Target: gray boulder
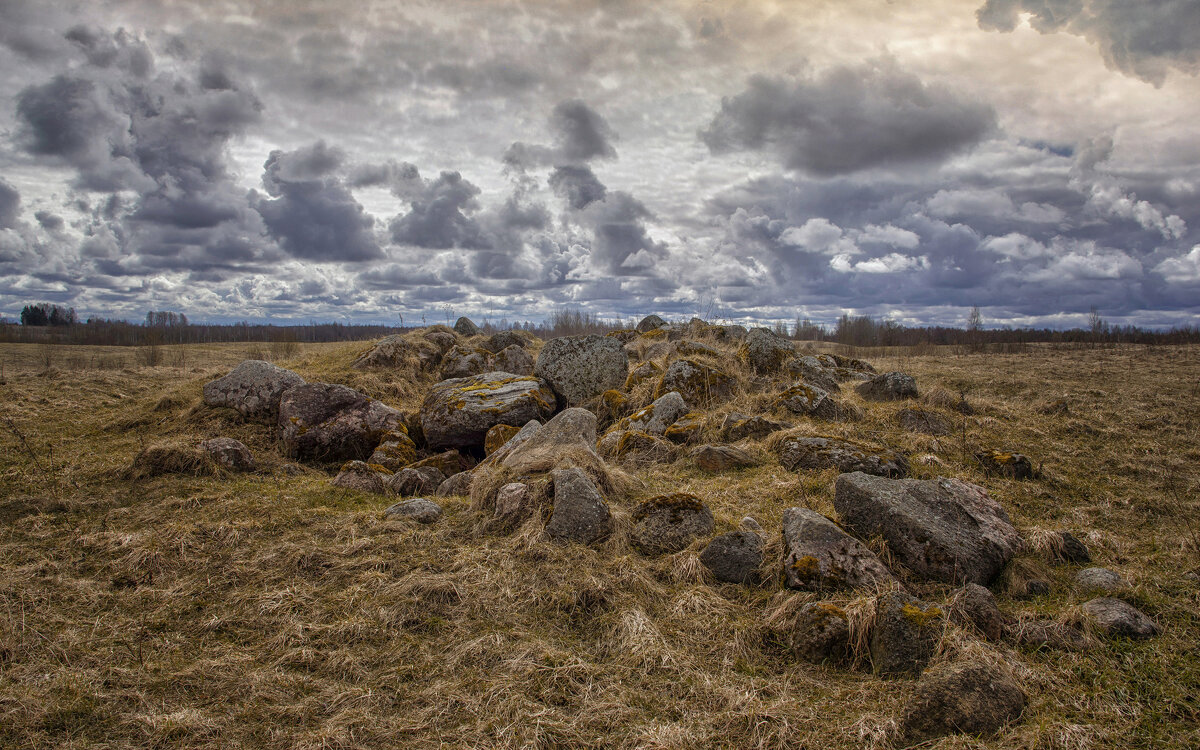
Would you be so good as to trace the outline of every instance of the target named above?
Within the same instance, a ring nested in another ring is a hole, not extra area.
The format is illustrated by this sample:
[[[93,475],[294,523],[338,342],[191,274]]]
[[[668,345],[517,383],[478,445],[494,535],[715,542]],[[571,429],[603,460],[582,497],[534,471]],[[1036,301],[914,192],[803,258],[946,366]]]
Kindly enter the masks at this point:
[[[944,616],[940,609],[901,592],[889,592],[877,598],[874,623],[868,640],[873,672],[881,676],[918,676],[929,662],[935,651],[944,628]]]
[[[286,390],[305,383],[304,379],[296,373],[260,360],[246,360],[237,365],[228,375],[206,383],[203,387],[203,399],[208,406],[233,408],[245,418],[270,421],[277,415],[281,396]]]
[[[551,539],[576,542],[587,545],[600,541],[607,537],[612,531],[612,519],[610,511],[592,480],[580,469],[573,468],[553,470],[554,503],[551,517],[544,531]]]
[[[374,469],[367,463],[360,461],[349,461],[341,467],[340,473],[332,480],[332,485],[348,489],[375,494],[387,494],[387,489],[386,481],[390,476]]]
[[[402,427],[385,434],[369,458],[368,463],[375,464],[394,472],[414,462],[417,458],[417,446]]]
[[[420,350],[411,344],[400,333],[385,337],[357,356],[351,363],[352,369],[392,369],[400,367],[406,360],[412,357],[422,360]],[[431,364],[427,356],[422,363],[426,365]]]
[[[900,723],[901,742],[906,747],[958,733],[979,737],[993,737],[999,730],[1020,718],[1025,706],[1025,696],[1019,686],[1009,677],[995,668],[984,664],[955,664],[941,667],[922,677]]]
[[[780,371],[796,355],[791,342],[764,328],[754,328],[748,332],[738,352],[738,356],[758,374],[770,374]]]
[[[815,357],[810,355],[793,357],[786,362],[783,369],[790,375],[830,393],[835,393],[841,390],[836,372],[827,367]]]
[[[645,317],[637,324],[636,331],[640,333],[648,332],[659,328],[668,324],[660,316],[652,314]]]
[[[440,374],[443,379],[465,378],[479,375],[497,368],[491,367],[490,358],[487,352],[473,349],[460,345],[456,345],[447,352],[442,360]]]
[[[843,419],[847,414],[831,396],[824,389],[805,383],[797,383],[788,388],[778,395],[774,404],[795,414],[830,421]]]
[[[473,477],[473,472],[460,472],[445,479],[438,487],[434,494],[438,497],[455,496],[469,496]]]
[[[891,450],[872,451],[861,445],[845,440],[821,437],[797,437],[785,440],[779,447],[780,462],[783,467],[791,471],[836,468],[843,473],[860,472],[878,476],[899,477],[907,476],[909,469],[908,460],[902,455]]]
[[[535,365],[533,357],[521,346],[512,345],[495,354],[492,363],[492,369],[522,375],[533,375]]]
[[[957,479],[915,480],[894,480],[855,472],[839,476],[835,484],[835,507],[848,530],[865,539],[879,534],[884,538],[892,555],[917,576],[945,583],[991,583],[1020,547],[1021,538],[1002,507],[983,488]]]
[[[386,483],[389,489],[401,497],[428,495],[434,494],[447,477],[436,467],[426,466],[417,468],[404,468],[388,477]]]
[[[517,482],[505,484],[497,491],[493,516],[495,521],[505,526],[513,526],[520,522],[533,511],[533,495],[528,484]]]
[[[712,534],[714,520],[710,509],[695,496],[685,493],[672,493],[655,497],[640,503],[633,511],[634,527],[631,534],[631,544],[638,551],[647,556],[654,556],[678,552],[689,546],[694,539]]]
[[[959,623],[974,628],[987,640],[998,641],[1003,637],[1007,629],[1007,619],[998,607],[994,596],[989,589],[974,583],[969,583],[956,592],[949,607],[950,618]]]
[[[492,455],[498,457],[496,462],[518,475],[553,467],[568,453],[577,452],[595,456],[596,430],[596,417],[591,411],[576,407],[562,411],[526,437],[522,437],[525,428]]]
[[[1153,621],[1138,609],[1119,599],[1103,597],[1090,600],[1081,606],[1084,615],[1105,634],[1111,637],[1124,637],[1132,639],[1146,639],[1155,635],[1160,631]]]
[[[736,387],[736,379],[722,370],[692,359],[680,359],[671,363],[660,380],[655,393],[660,396],[672,391],[677,391],[688,405],[710,406],[715,403],[726,400],[732,396]]]
[[[301,459],[329,462],[364,459],[370,456],[386,435],[399,429],[402,422],[401,413],[347,386],[321,383],[311,383],[293,387],[282,394],[279,405],[278,425],[282,443],[289,456]]]
[[[918,391],[915,379],[908,375],[900,372],[888,372],[874,377],[858,386],[856,390],[865,399],[873,401],[887,401],[918,398]]]
[[[465,337],[469,337],[481,334],[481,331],[477,325],[468,318],[464,316],[457,319],[453,327],[455,332]]]
[[[1127,584],[1117,572],[1101,567],[1089,567],[1078,572],[1074,578],[1075,589],[1085,593],[1101,593],[1110,594],[1119,592],[1127,588]]]
[[[480,347],[494,354],[498,353],[509,347],[514,346],[521,348],[526,347],[529,343],[528,338],[512,330],[508,330],[498,332],[489,337]]]
[[[810,509],[794,507],[784,511],[782,532],[785,548],[784,569],[787,588],[806,590],[873,589],[892,580],[892,576],[875,554],[859,541],[845,533],[826,517]]]
[[[446,380],[433,386],[420,407],[419,417],[426,443],[431,449],[482,446],[488,429],[497,424],[524,424],[530,420],[547,418],[555,412],[555,400],[553,392],[545,382],[537,378],[501,372],[490,372],[475,377]]]
[[[569,404],[579,404],[610,389],[618,389],[625,383],[628,367],[628,359],[621,343],[615,339],[595,334],[557,338],[547,342],[539,354],[534,369],[535,375],[546,380],[557,394]]]
[[[759,462],[755,456],[746,450],[730,445],[702,445],[690,451],[688,455],[703,470],[712,473],[717,473],[756,466]]]
[[[216,464],[229,471],[253,471],[256,466],[255,460],[247,447],[241,442],[231,438],[219,437],[202,441],[199,446]]]
[[[756,583],[759,578],[759,570],[763,560],[763,538],[752,531],[737,531],[720,535],[711,541],[700,554],[699,559],[710,571],[718,581],[733,583]]]
[[[434,523],[442,517],[443,511],[440,505],[426,498],[414,498],[394,504],[384,511],[385,517],[390,518],[410,519],[419,523],[426,524]]]
[[[621,422],[620,429],[635,430],[654,435],[663,435],[668,427],[688,413],[688,407],[682,396],[676,391],[671,391],[661,396],[652,403],[629,416]]]
[[[760,416],[750,416],[736,412],[732,412],[725,417],[721,425],[719,434],[722,439],[730,441],[737,441],[746,438],[760,438],[777,431],[789,429],[793,426],[787,423],[776,421]]]

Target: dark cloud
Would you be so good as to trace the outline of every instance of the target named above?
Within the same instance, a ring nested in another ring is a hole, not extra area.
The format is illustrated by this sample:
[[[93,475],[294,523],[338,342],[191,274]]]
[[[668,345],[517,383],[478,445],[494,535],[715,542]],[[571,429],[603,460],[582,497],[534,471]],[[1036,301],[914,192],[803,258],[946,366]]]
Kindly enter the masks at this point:
[[[550,186],[556,193],[565,199],[567,203],[572,209],[579,210],[585,208],[592,203],[604,199],[606,192],[606,186],[600,182],[589,166],[560,166],[555,168],[549,179]]]
[[[20,195],[17,189],[0,177],[0,230],[16,226],[20,213]]]
[[[48,231],[53,232],[59,231],[63,228],[65,223],[62,217],[49,211],[43,210],[35,211],[35,219],[38,221],[39,225]]]
[[[591,203],[581,214],[581,221],[593,228],[593,238],[590,250],[591,262],[605,272],[620,275],[644,274],[652,271],[654,263],[666,256],[667,250],[665,243],[653,241],[649,236],[644,222],[653,215],[638,199],[623,191],[612,191],[603,200]]]
[[[481,208],[477,199],[481,190],[456,172],[443,172],[434,180],[426,181],[421,191],[412,199],[409,212],[393,220],[389,227],[392,239],[397,244],[436,249],[456,248],[481,249],[492,246],[482,227],[472,216]]]
[[[386,186],[399,197],[409,196],[415,189],[419,191],[423,185],[418,169],[415,165],[405,162],[390,161],[380,164],[362,164],[352,167],[347,178],[347,184],[353,188]]]
[[[535,145],[519,142],[513,143],[502,157],[507,165],[520,169],[526,169],[549,165],[584,165],[596,159],[614,159],[618,156],[613,144],[617,136],[605,118],[580,99],[561,101],[554,107],[549,120],[554,146]]]
[[[871,168],[940,161],[981,141],[995,128],[996,118],[991,108],[940,86],[930,85],[886,62],[860,67],[842,67],[794,80],[762,76],[751,77],[746,91],[723,99],[721,109],[700,137],[714,154],[740,150],[768,150],[776,152],[785,167],[827,177]]]
[[[978,24],[985,29],[1011,33],[1018,25],[1020,14],[1029,13],[1032,27],[1043,34],[1061,31],[1083,37],[1097,46],[1106,64],[1111,68],[1158,85],[1163,83],[1170,68],[1194,75],[1200,72],[1200,4],[1192,0],[1139,0],[1132,2],[1121,0],[988,0],[977,12]]]

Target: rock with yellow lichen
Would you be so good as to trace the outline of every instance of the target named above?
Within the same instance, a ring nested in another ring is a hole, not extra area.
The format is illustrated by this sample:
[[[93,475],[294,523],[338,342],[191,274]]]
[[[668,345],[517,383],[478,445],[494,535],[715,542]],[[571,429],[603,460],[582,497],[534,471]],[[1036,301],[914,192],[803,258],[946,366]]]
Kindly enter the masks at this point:
[[[386,433],[368,460],[370,463],[381,465],[394,472],[415,461],[417,457],[417,446],[401,424],[398,429]]]
[[[785,583],[789,588],[813,591],[826,591],[850,589],[873,589],[892,580],[892,576],[876,555],[861,542],[845,532],[825,516],[807,508],[793,507],[784,511],[782,533],[785,547],[784,568]]]
[[[678,492],[657,496],[642,502],[635,508],[633,513],[634,527],[630,536],[630,542],[635,549],[645,555],[652,556],[675,553],[687,548],[695,539],[707,536],[713,532],[714,520],[711,511],[698,497],[687,493]]]
[[[778,372],[795,356],[793,343],[765,328],[756,328],[749,331],[736,355],[757,373],[766,375]]]
[[[701,406],[709,406],[728,399],[733,395],[736,385],[736,379],[718,368],[693,359],[679,359],[671,364],[661,378],[655,392],[656,398],[673,391],[678,392],[686,403]]]
[[[798,659],[815,664],[835,664],[846,659],[849,653],[849,629],[848,614],[841,608],[830,603],[814,602],[803,605],[785,636],[793,653]]]
[[[779,447],[780,464],[789,471],[835,468],[842,472],[862,472],[879,476],[906,477],[910,469],[907,459],[897,452],[888,450],[874,450],[850,441],[829,437],[797,437],[784,440]]]
[[[677,391],[670,391],[657,398],[653,403],[635,412],[618,424],[619,429],[637,431],[653,435],[663,435],[667,428],[688,412],[688,406],[683,397]]]
[[[271,420],[277,416],[281,396],[286,390],[304,383],[304,379],[296,373],[261,360],[245,360],[224,377],[206,383],[203,387],[203,396],[205,403],[211,406],[232,408],[248,419]]]
[[[985,450],[974,454],[986,473],[1018,480],[1035,478],[1035,472],[1031,460],[1025,455],[1011,451],[1003,450]]]
[[[548,384],[538,378],[501,372],[491,372],[473,377],[442,381],[431,388],[420,409],[420,421],[427,445],[432,449],[482,446],[488,429],[498,424],[524,424],[529,421],[546,419],[555,412],[555,396]]]
[[[944,627],[944,616],[941,609],[901,592],[888,592],[877,599],[874,619],[869,638],[869,646],[873,672],[877,675],[918,677],[928,664],[935,651]]]
[[[484,445],[485,455],[490,456],[498,450],[521,430],[519,427],[506,424],[499,424],[490,428],[485,436]]]
[[[719,430],[719,435],[723,440],[736,441],[746,438],[760,438],[781,430],[791,429],[792,425],[760,416],[751,416],[736,412],[732,412],[724,417]]]
[[[664,431],[663,436],[675,443],[692,443],[699,440],[707,420],[703,412],[689,412],[674,422]]]
[[[379,466],[356,460],[345,463],[338,474],[332,481],[333,486],[375,494],[386,494],[388,490],[386,483],[390,476],[386,471],[381,471]]]

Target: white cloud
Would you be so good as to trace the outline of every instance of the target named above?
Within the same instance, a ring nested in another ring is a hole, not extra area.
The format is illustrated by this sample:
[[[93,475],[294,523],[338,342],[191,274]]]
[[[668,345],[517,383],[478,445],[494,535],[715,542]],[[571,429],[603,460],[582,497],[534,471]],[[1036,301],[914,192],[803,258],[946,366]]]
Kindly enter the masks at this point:
[[[1168,282],[1179,283],[1200,281],[1200,245],[1195,245],[1187,255],[1176,258],[1168,258],[1155,267],[1154,271],[1162,275]]]
[[[831,259],[830,266],[835,270],[843,273],[856,272],[877,274],[902,272],[925,267],[928,261],[927,257],[923,256],[916,257],[904,255],[899,253],[891,253],[881,257],[856,262],[852,262],[850,255],[840,254]]]

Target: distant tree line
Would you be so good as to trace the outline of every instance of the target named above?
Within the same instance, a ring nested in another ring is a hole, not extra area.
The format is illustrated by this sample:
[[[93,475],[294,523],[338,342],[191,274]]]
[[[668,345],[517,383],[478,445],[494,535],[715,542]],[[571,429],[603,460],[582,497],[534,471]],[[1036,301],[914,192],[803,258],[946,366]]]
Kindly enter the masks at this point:
[[[65,308],[49,303],[27,304],[21,311],[20,319],[23,326],[68,326],[77,324],[77,317],[74,308]]]

